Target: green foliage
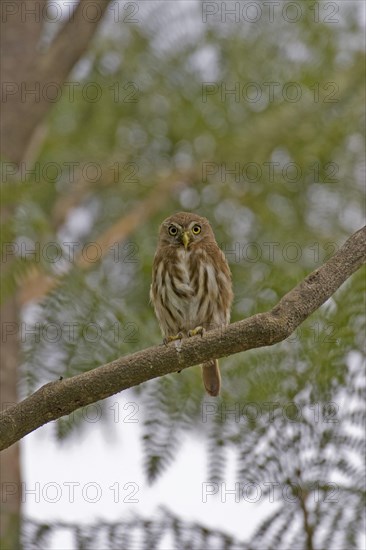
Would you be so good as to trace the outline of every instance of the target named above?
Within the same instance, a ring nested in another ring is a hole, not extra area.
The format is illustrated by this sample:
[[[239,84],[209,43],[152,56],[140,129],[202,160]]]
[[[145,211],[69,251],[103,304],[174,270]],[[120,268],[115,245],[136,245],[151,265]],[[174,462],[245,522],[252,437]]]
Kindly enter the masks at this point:
[[[183,438],[184,432],[192,428],[192,419],[198,416],[200,409],[202,395],[197,384],[197,377],[180,377],[179,374],[167,376],[150,382],[147,386],[146,392],[142,389],[145,406],[145,415],[143,431],[144,452],[146,473],[149,481],[153,482],[173,460],[176,455]]]
[[[156,518],[152,521],[136,516],[129,520],[124,520],[114,523],[99,522],[93,525],[80,526],[76,524],[71,524],[59,522],[55,523],[51,527],[41,523],[33,522],[27,522],[24,529],[24,535],[29,542],[27,547],[36,549],[49,547],[52,534],[66,530],[70,531],[73,539],[73,548],[80,550],[86,549],[90,550],[102,548],[108,549],[123,548],[142,548],[152,550],[160,548],[161,543],[170,544],[171,548],[199,550],[203,548],[209,550],[219,548],[226,550],[246,550],[247,546],[226,533],[219,530],[209,530],[200,524],[184,522],[166,509],[161,509]]]

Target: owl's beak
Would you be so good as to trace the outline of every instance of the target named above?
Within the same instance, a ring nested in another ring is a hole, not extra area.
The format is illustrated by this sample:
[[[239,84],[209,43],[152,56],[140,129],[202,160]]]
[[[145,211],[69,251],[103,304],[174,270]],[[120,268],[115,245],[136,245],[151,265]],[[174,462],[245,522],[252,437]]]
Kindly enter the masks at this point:
[[[187,250],[188,245],[190,241],[190,237],[188,232],[186,230],[184,233],[183,231],[182,239],[185,249]]]

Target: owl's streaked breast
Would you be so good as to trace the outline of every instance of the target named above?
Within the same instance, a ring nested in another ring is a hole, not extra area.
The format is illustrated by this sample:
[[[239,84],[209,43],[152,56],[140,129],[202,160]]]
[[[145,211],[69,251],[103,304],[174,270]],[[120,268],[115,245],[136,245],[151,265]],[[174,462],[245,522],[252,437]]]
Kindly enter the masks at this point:
[[[230,313],[233,296],[230,268],[223,253],[217,243],[209,221],[195,213],[185,212],[178,212],[165,219],[160,226],[158,246],[154,257],[150,295],[161,330],[167,342],[181,338],[181,333],[185,336],[189,335],[189,331],[201,327],[207,330],[217,329],[230,323]],[[210,396],[219,396],[221,383],[218,361],[213,358],[202,363],[202,375],[204,386]]]
[[[219,281],[224,282],[218,276],[215,266],[207,255],[204,249],[186,251],[183,247],[177,249],[174,261],[168,264],[160,261],[151,290],[151,297],[162,331],[165,336],[176,334],[181,331],[185,332],[198,326],[203,326],[207,329],[216,327],[229,322],[230,310],[223,312],[220,306],[220,294]]]

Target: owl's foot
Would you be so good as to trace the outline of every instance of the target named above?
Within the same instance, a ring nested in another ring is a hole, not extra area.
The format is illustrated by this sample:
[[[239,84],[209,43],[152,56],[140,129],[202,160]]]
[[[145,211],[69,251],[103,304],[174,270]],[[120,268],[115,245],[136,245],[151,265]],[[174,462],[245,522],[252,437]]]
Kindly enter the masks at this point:
[[[188,337],[196,336],[196,335],[200,334],[202,338],[203,334],[204,336],[205,331],[204,327],[200,326],[197,327],[188,331]]]
[[[180,332],[176,335],[170,336],[165,337],[163,340],[163,343],[166,347],[170,342],[178,340],[182,340],[184,336],[182,332]]]

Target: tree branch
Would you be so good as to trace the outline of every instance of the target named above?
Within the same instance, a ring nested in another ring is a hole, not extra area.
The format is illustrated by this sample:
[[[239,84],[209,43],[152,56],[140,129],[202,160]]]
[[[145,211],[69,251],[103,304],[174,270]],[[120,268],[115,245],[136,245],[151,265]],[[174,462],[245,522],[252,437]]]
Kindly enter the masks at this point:
[[[5,54],[3,66],[5,70],[2,81],[14,87],[15,91],[7,94],[5,100],[6,106],[3,110],[0,124],[1,144],[1,152],[5,159],[17,164],[26,157],[30,156],[28,148],[31,142],[34,131],[53,105],[44,87],[49,84],[62,86],[74,65],[86,51],[92,38],[109,6],[110,0],[81,0],[70,17],[64,24],[46,52],[37,49],[39,37],[46,21],[43,10],[46,0],[19,0],[13,3],[15,10],[14,15],[10,16],[3,15],[4,38],[2,38],[2,48]],[[29,93],[24,100],[21,93],[22,86],[29,90],[39,90],[39,92]],[[34,16],[24,17],[25,11],[34,12]]]
[[[305,493],[302,491],[299,497],[300,503],[300,507],[302,512],[303,518],[303,528],[305,533],[306,539],[306,550],[314,550],[313,541],[313,528],[309,520],[309,512],[307,506],[308,493]]]
[[[306,277],[302,282],[284,296],[272,310],[232,324],[225,328],[207,332],[203,339],[199,336],[183,340],[179,353],[174,344],[156,346],[123,357],[85,373],[70,378],[48,383],[18,404],[10,407],[0,415],[0,450],[5,449],[26,435],[44,424],[68,414],[81,407],[105,398],[146,381],[196,365],[213,358],[218,358],[255,348],[272,345],[285,339],[310,315],[324,303],[366,260],[366,226],[350,237],[340,249],[329,261]]]
[[[70,18],[66,22],[54,39],[50,46],[48,51],[40,58],[40,71],[47,80],[57,79],[57,81],[63,82],[76,63],[86,51],[93,36],[103,17],[109,6],[110,0],[81,0],[78,4]],[[89,7],[91,13],[88,14]]]

